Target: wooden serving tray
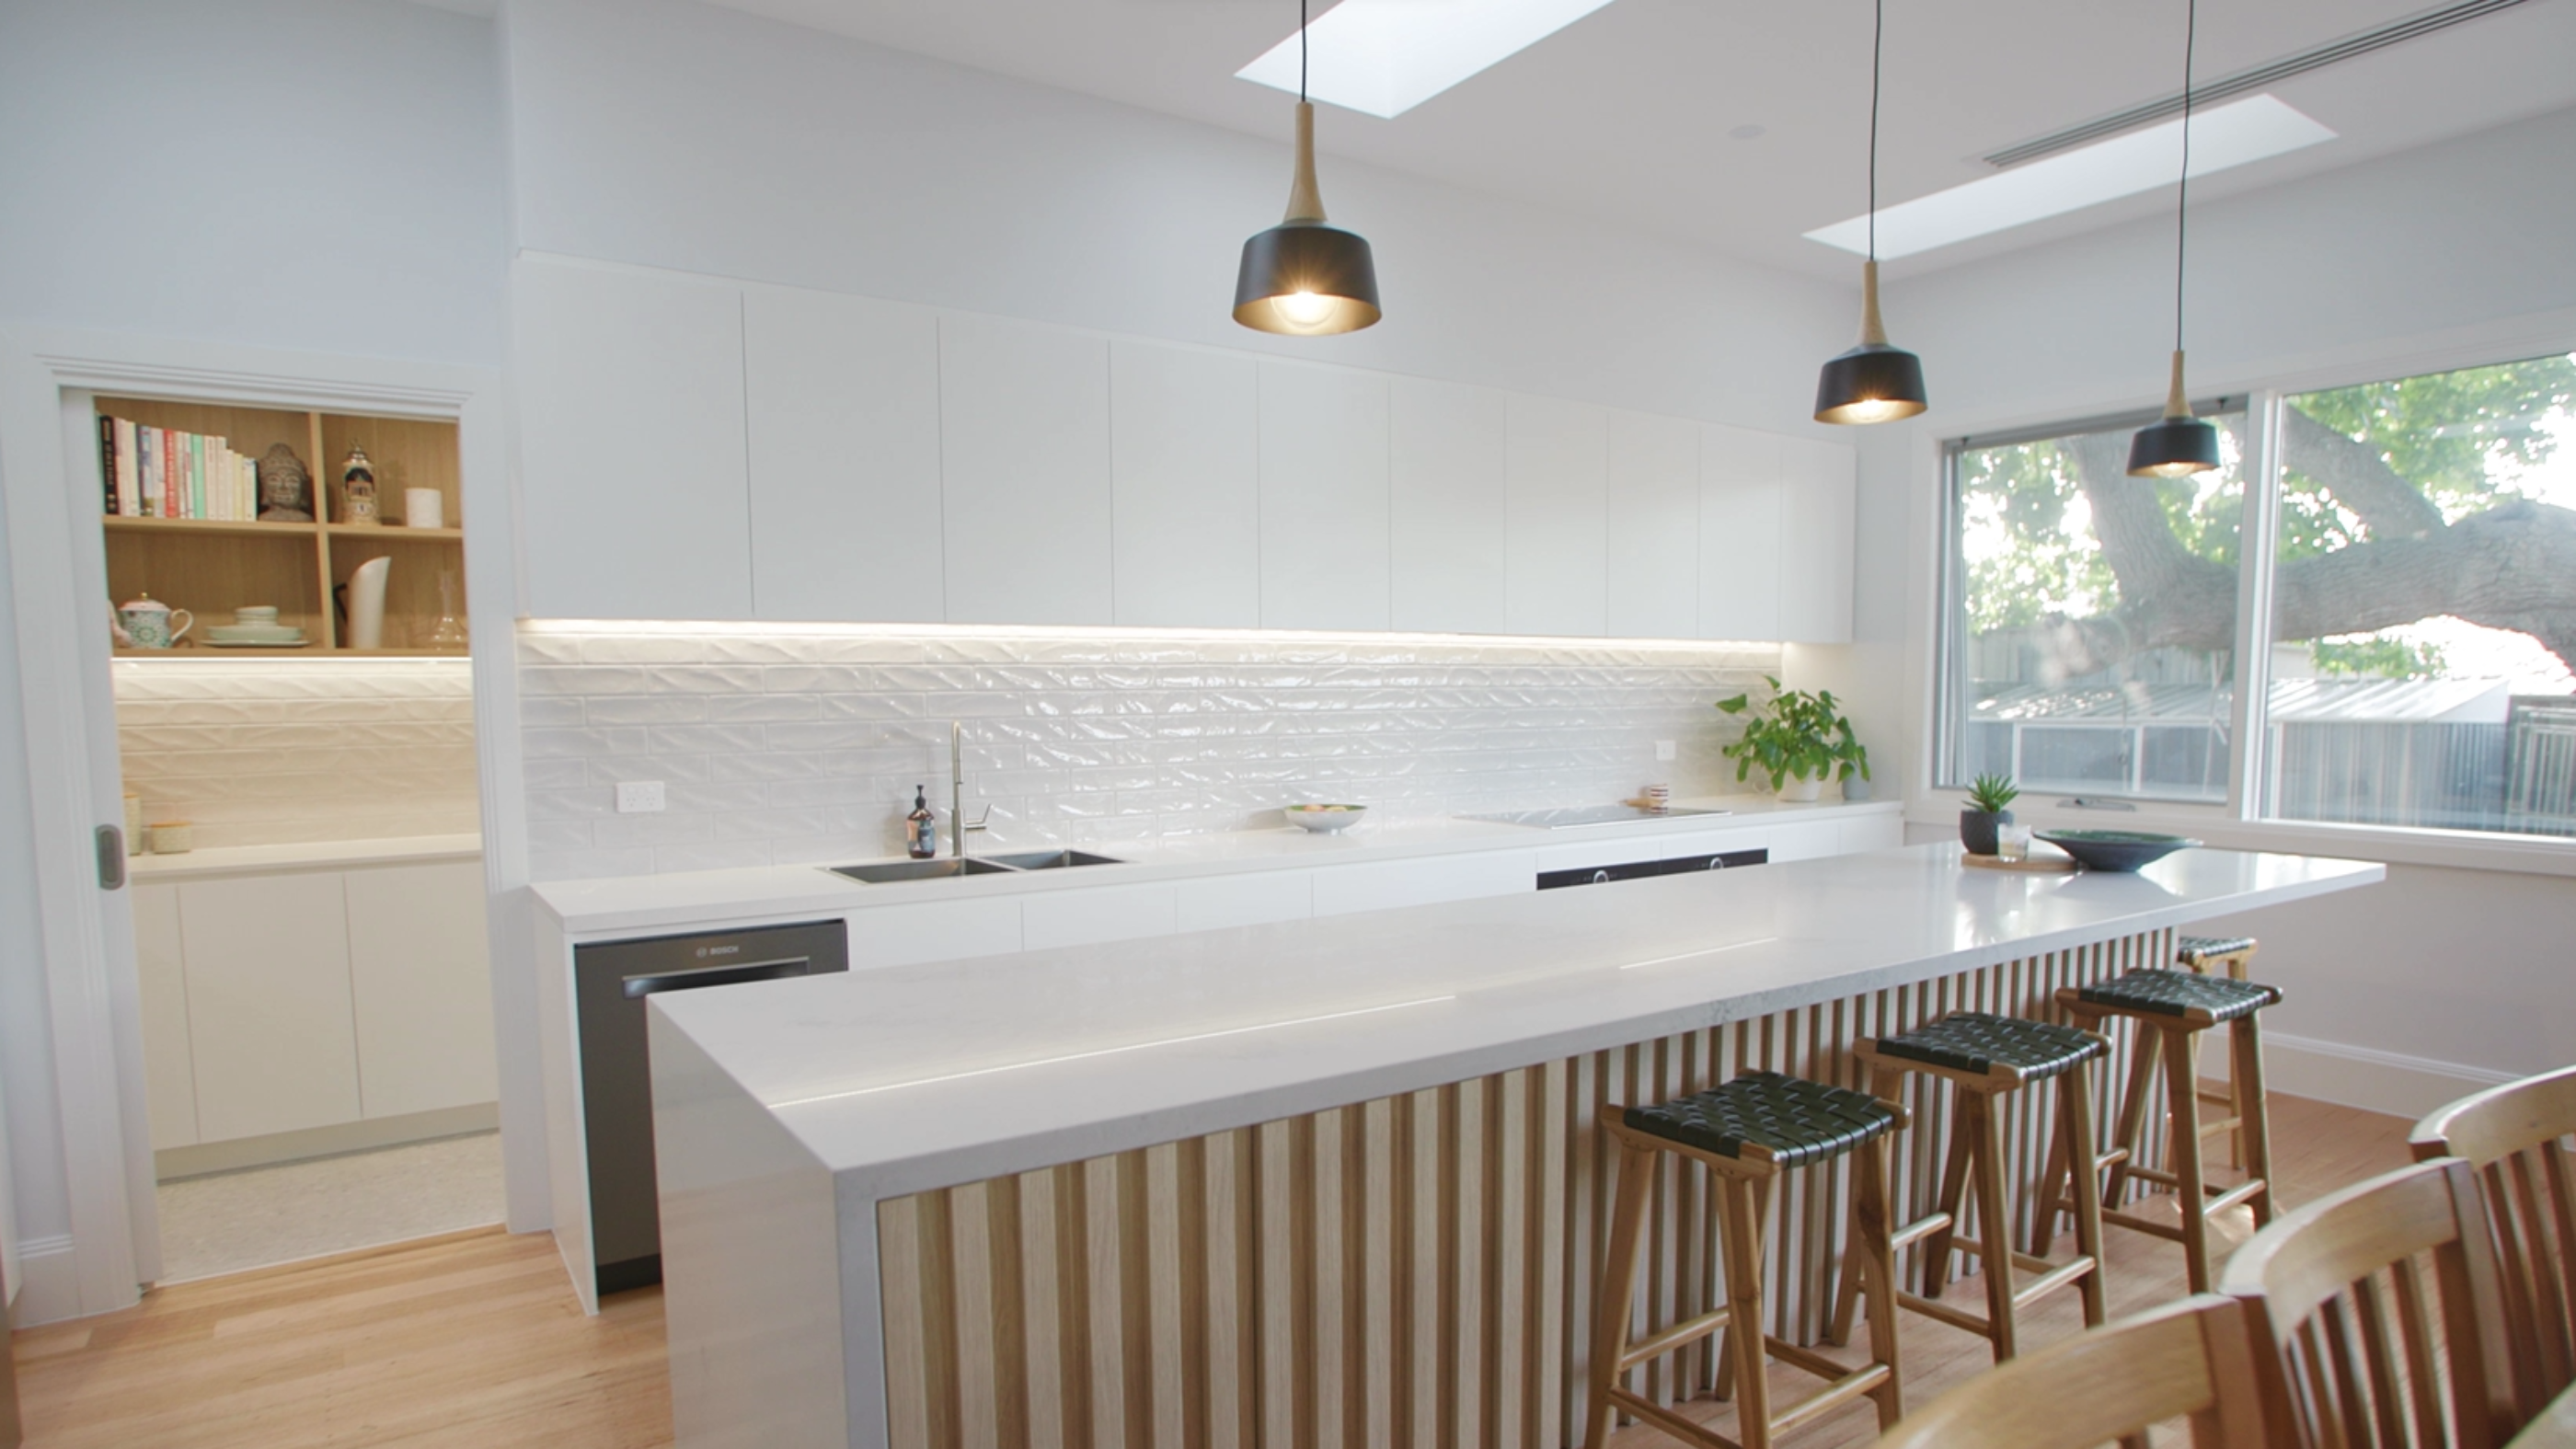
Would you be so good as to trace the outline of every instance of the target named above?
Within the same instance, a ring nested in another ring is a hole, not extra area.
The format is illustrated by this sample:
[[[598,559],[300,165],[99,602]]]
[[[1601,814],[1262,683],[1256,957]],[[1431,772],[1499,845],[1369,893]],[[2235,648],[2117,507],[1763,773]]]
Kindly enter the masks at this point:
[[[2008,861],[2000,857],[1962,853],[1962,863],[1971,868],[2016,873],[2072,873],[2080,867],[2073,858],[2062,854],[2031,855],[2017,861]]]

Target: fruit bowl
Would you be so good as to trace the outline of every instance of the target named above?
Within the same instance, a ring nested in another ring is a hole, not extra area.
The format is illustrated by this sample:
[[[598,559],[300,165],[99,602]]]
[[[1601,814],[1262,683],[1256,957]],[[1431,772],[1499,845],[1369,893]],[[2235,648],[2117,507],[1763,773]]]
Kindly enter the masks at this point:
[[[2133,872],[2173,852],[2202,845],[2200,840],[2179,836],[2137,831],[2099,829],[2036,830],[2033,837],[2058,846],[2085,868],[2098,871]]]
[[[1322,833],[1339,832],[1359,820],[1368,808],[1364,805],[1341,803],[1294,804],[1285,808],[1284,813],[1289,821],[1311,832]]]

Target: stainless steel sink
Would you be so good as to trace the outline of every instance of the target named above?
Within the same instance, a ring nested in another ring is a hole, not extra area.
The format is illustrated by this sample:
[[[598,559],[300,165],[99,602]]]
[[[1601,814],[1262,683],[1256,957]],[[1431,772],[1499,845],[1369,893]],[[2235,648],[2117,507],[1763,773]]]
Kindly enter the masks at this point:
[[[1076,850],[1061,850],[999,854],[980,858],[1017,870],[1027,871],[1124,863],[1118,859]]]
[[[832,873],[864,883],[893,883],[964,876],[1017,873],[1070,867],[1125,863],[1115,858],[1074,850],[1051,850],[978,857],[908,860],[829,867]]]
[[[1013,873],[1012,867],[974,858],[943,858],[926,860],[909,860],[831,867],[833,873],[865,883],[892,883],[970,875]]]

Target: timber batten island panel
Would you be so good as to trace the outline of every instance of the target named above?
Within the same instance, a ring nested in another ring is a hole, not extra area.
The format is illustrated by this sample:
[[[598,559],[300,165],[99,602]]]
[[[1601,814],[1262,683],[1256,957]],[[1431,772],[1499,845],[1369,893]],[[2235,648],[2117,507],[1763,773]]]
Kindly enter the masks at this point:
[[[1961,870],[1955,847],[1920,847],[1777,866],[657,997],[650,1012],[675,1415],[679,1445],[1572,1443],[1593,1284],[1609,1200],[1595,1120],[1606,1105],[1660,1099],[1760,1066],[1857,1086],[1847,1043],[1964,1008],[2038,1014],[2056,987],[2170,962],[2177,926],[2379,881],[2377,864],[2201,850],[2134,875],[2025,876]],[[1773,1206],[1766,1257],[1780,1333],[1809,1338],[1830,1303],[1843,1177],[1814,1172]],[[1664,1169],[1640,1294],[1666,1319],[1719,1291],[1701,1227],[1710,1202],[1697,1172]],[[1943,1123],[1926,1094],[1898,1148],[1901,1216],[1937,1179]],[[2035,1177],[2045,1116],[2018,1102],[2003,1131],[2014,1177]],[[1704,1357],[1637,1371],[1640,1393],[1686,1397],[1712,1368]]]

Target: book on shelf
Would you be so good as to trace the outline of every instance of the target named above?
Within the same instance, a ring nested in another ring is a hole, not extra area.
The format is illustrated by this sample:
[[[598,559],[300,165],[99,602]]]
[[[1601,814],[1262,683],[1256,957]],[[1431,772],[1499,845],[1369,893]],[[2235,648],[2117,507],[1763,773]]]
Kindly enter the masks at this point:
[[[100,444],[105,477],[104,502],[110,516],[250,522],[258,517],[257,459],[234,450],[226,437],[201,435],[108,417],[100,418]]]

